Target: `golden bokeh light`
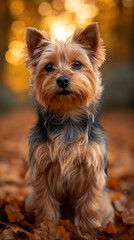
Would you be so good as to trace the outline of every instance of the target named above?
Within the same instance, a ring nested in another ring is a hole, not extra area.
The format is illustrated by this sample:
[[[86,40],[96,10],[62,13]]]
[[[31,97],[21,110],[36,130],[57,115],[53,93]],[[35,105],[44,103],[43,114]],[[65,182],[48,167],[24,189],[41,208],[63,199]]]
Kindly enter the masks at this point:
[[[25,21],[21,21],[17,20],[15,22],[14,20],[11,26],[11,31],[15,34],[19,33],[23,31],[25,31],[26,26],[24,22]]]
[[[96,16],[98,12],[98,10],[94,5],[90,4],[81,4],[81,8],[76,12],[77,17],[81,20],[85,21],[90,18],[92,18]]]
[[[25,90],[28,86],[26,82],[21,85],[20,81],[23,81],[19,75],[19,73],[24,66],[22,64],[22,60],[24,56],[23,52],[25,44],[24,40],[25,36],[25,29],[30,26],[46,30],[53,38],[64,41],[73,34],[74,30],[78,27],[82,28],[93,21],[98,22],[102,33],[105,38],[104,40],[107,44],[108,49],[113,49],[112,47],[117,40],[113,34],[113,28],[117,25],[119,21],[122,21],[120,17],[122,13],[121,8],[119,4],[119,0],[50,0],[35,0],[31,1],[21,0],[7,0],[7,4],[10,14],[12,21],[9,31],[8,39],[9,43],[8,45],[8,49],[5,54],[5,58],[6,62],[5,67],[6,71],[8,71],[10,67],[10,73],[7,74],[5,82],[12,90],[18,93]],[[132,7],[134,7],[134,0],[122,0],[120,4],[122,5],[122,9],[126,17],[132,15]],[[127,46],[125,46],[124,55],[128,52]],[[14,78],[14,86],[11,84]],[[114,37],[111,40],[111,34]],[[126,38],[127,38],[127,33],[125,34]],[[127,21],[129,22],[129,18]]]
[[[83,5],[81,4],[85,2],[82,0],[72,0],[74,1],[70,0],[66,0],[65,4],[65,8],[69,11],[72,12],[76,12],[80,10],[82,6]]]
[[[20,41],[16,40],[11,42],[10,41],[8,48],[9,46],[9,50],[6,52],[5,57],[7,62],[11,64],[14,64],[18,62],[23,56],[24,43]]]
[[[12,72],[12,71],[9,67],[8,76],[5,76],[5,82],[8,86],[10,89],[18,94],[19,94],[27,90],[28,88],[28,76],[26,77],[22,74],[20,74],[20,70],[22,69],[18,68],[16,72]],[[24,68],[23,71],[25,71]]]
[[[23,1],[19,0],[11,0],[9,4],[10,11],[12,15],[18,16],[23,13],[24,9],[24,5]]]
[[[16,59],[12,53],[12,51],[8,50],[5,55],[5,58],[7,62],[11,64],[15,64],[18,60],[18,58],[16,61]]]
[[[75,26],[71,24],[67,25],[62,19],[57,19],[57,20],[53,22],[50,29],[51,31],[52,36],[57,39],[60,40],[64,41],[69,37],[71,36],[75,28]]]
[[[52,5],[56,10],[61,11],[64,7],[64,0],[52,0]]]
[[[55,21],[55,15],[48,15],[50,16],[43,17],[40,22],[40,28],[45,30],[49,32],[50,34],[50,28],[51,24]]]
[[[44,2],[40,3],[40,4],[38,8],[38,11],[41,16],[46,16],[51,14],[52,13],[52,9],[51,5],[47,2]]]

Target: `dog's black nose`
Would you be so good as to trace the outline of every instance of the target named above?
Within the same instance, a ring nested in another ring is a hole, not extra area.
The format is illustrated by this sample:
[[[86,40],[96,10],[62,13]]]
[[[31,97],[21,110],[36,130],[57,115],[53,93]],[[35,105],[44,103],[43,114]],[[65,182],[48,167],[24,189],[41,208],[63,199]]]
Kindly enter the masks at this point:
[[[70,81],[69,77],[65,76],[60,76],[62,77],[57,78],[57,85],[61,88],[66,88],[69,84]]]

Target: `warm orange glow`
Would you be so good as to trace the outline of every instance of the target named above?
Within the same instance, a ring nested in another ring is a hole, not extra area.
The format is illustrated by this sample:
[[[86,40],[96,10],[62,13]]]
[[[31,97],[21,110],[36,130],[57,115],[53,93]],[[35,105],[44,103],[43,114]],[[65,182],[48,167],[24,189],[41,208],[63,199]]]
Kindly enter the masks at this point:
[[[70,0],[66,0],[65,4],[65,8],[69,11],[72,12],[76,12],[80,10],[83,2],[85,1],[81,0],[72,0],[74,1]]]
[[[10,42],[9,45],[9,50],[6,52],[5,57],[8,63],[13,64],[17,63],[22,57],[23,55],[22,51],[23,51],[24,46],[23,42],[15,40],[15,41]]]
[[[64,0],[52,0],[52,6],[57,10],[62,10],[64,7]]]
[[[21,0],[7,0],[7,5],[9,9],[12,22],[9,31],[8,42],[9,40],[8,49],[5,55],[6,65],[5,63],[5,68],[7,73],[5,81],[9,88],[16,92],[22,92],[28,87],[28,83],[21,78],[21,72],[24,67],[22,63],[24,46],[25,31],[26,27],[30,26],[45,30],[49,33],[51,37],[64,41],[73,34],[73,31],[78,27],[83,28],[88,24],[94,21],[98,21],[101,31],[102,35],[105,36],[104,41],[108,43],[106,47],[111,50],[115,44],[115,42],[117,46],[117,40],[113,34],[113,29],[117,29],[115,25],[119,27],[120,21],[125,22],[120,16],[122,14],[120,10],[121,9],[118,4],[119,0],[52,0],[51,1],[45,0],[35,0],[31,1]],[[123,12],[125,12],[126,16],[130,16],[132,7],[134,7],[134,0],[122,0],[121,4],[123,4]],[[128,46],[124,46],[126,47],[121,49],[122,54],[127,54],[128,50]],[[127,40],[128,32],[124,33]],[[23,77],[25,72],[24,70],[22,75]],[[129,22],[129,19],[126,20]],[[110,37],[113,36],[113,39]]]
[[[111,19],[117,18],[118,17],[120,12],[118,7],[116,6],[113,7],[113,12],[112,10],[111,14],[109,14],[108,18]]]
[[[13,74],[9,75],[8,80],[6,80],[6,83],[11,90],[17,93],[20,93],[27,90],[28,88],[28,80],[23,77],[25,76],[20,76],[20,75],[18,72],[17,74]]]
[[[25,23],[22,21],[14,21],[11,26],[11,29],[14,34],[16,34],[16,33],[24,31],[26,27]]]
[[[38,10],[38,11],[41,16],[46,16],[50,14],[51,14],[52,10],[52,9],[51,5],[47,2],[43,2],[39,5]]]
[[[19,0],[11,0],[9,7],[10,8],[10,12],[14,15],[18,16],[23,13],[24,9],[24,5],[23,1]]]
[[[28,78],[29,80],[29,76],[28,69],[27,71],[22,63],[22,60],[21,60],[19,65],[16,65],[14,66],[10,64],[9,63],[8,68],[4,73],[5,84],[13,91],[19,94],[27,90],[28,88],[29,83]]]
[[[50,29],[53,36],[55,38],[59,40],[65,41],[67,38],[71,36],[75,28],[75,26],[71,24],[67,25],[62,19],[57,19],[59,20],[54,21],[52,24]]]
[[[93,5],[89,4],[81,4],[81,8],[76,12],[77,17],[81,20],[85,21],[90,18],[92,18],[96,16],[98,12],[97,8]]]

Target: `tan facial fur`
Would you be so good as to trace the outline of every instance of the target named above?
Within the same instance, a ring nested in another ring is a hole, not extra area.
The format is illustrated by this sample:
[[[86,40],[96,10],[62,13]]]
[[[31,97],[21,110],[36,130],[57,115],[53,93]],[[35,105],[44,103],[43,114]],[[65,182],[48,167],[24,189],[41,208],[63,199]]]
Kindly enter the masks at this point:
[[[52,42],[48,36],[45,37],[42,33],[37,31],[33,29],[33,34],[32,38],[36,37],[37,33],[43,37],[38,39],[39,42],[37,46],[34,50],[30,47],[28,48],[29,60],[26,62],[31,66],[32,80],[32,86],[34,91],[36,95],[37,100],[46,110],[48,109],[55,110],[59,112],[70,112],[78,108],[84,107],[88,107],[92,101],[99,101],[102,91],[101,82],[99,78],[98,66],[102,64],[104,60],[104,50],[102,44],[102,39],[97,35],[95,40],[91,38],[93,41],[97,41],[93,48],[89,47],[89,42],[87,47],[87,40],[91,37],[87,36],[88,38],[83,44],[82,31],[77,30],[72,37],[65,42],[66,43],[57,41]],[[67,90],[71,93],[66,96],[59,95],[61,89],[57,86],[56,81],[59,76],[66,76],[70,78],[70,83],[66,90]],[[83,66],[77,70],[72,68],[72,66],[75,61],[79,61]],[[45,70],[45,66],[50,63],[53,64],[54,72],[48,72]],[[33,55],[30,55],[30,50],[32,51]],[[95,57],[95,52],[96,54],[97,57]]]

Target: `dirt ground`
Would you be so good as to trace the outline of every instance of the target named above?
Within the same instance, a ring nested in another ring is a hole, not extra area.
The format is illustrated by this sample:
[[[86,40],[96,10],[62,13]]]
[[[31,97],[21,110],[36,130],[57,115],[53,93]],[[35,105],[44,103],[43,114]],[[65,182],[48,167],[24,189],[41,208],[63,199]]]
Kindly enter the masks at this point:
[[[80,239],[84,239],[81,234],[81,230],[76,228],[69,220],[61,220],[59,226],[55,226],[49,221],[44,222],[39,229],[35,229],[34,222],[34,216],[31,215],[25,212],[24,207],[24,197],[28,194],[30,187],[26,185],[25,176],[27,171],[28,151],[28,142],[29,130],[33,125],[36,119],[36,115],[33,109],[19,109],[7,113],[1,116],[0,123],[0,240],[17,239],[29,239],[31,240],[35,239],[39,240],[44,239],[74,239],[72,240]],[[115,211],[115,222],[113,225],[110,221],[106,229],[100,228],[98,230],[98,236],[92,239],[109,239],[130,240],[134,239],[134,110],[111,110],[109,111],[105,111],[102,115],[101,122],[106,132],[108,140],[108,152],[109,160],[108,177],[107,182],[110,190],[110,194]]]

